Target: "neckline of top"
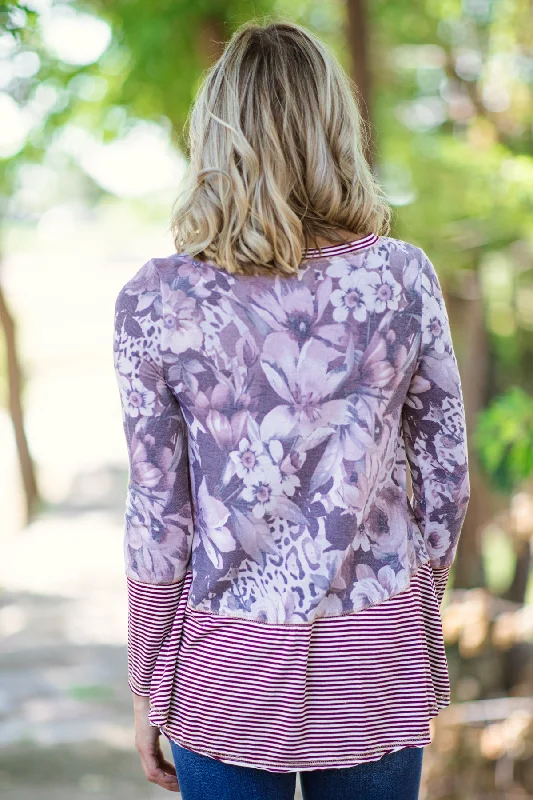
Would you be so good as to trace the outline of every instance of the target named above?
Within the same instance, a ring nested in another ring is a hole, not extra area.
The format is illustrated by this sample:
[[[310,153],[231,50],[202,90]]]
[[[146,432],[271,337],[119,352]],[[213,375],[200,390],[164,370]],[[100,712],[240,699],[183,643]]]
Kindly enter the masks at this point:
[[[326,257],[330,257],[344,254],[350,252],[364,249],[373,245],[378,241],[379,237],[376,233],[371,233],[361,238],[344,243],[328,245],[321,248],[309,248],[304,253],[304,259],[308,259]]]

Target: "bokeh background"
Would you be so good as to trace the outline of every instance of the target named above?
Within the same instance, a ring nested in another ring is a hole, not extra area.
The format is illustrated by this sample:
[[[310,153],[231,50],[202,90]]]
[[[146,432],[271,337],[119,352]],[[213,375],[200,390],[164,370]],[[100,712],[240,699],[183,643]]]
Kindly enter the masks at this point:
[[[436,800],[520,800],[533,797],[533,364],[533,11],[530,0],[361,0],[93,0],[65,2],[35,1],[0,5],[0,342],[0,790],[5,800],[163,797],[163,790],[145,782],[134,747],[131,698],[126,682],[126,604],[121,544],[127,470],[118,394],[112,367],[113,306],[119,288],[147,259],[174,251],[168,225],[188,154],[182,126],[202,73],[213,61],[236,26],[253,16],[280,14],[307,25],[331,45],[358,86],[363,113],[372,129],[372,145],[367,154],[395,210],[392,234],[423,247],[435,264],[445,292],[461,374],[468,421],[472,498],[442,611],[454,702],[433,721],[433,742],[426,750],[421,798]]]

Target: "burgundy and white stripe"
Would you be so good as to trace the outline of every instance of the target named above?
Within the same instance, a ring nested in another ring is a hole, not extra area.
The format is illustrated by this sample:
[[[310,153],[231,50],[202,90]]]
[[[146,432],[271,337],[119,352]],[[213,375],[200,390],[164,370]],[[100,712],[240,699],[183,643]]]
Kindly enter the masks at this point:
[[[268,624],[243,618],[219,616],[195,610],[188,605],[191,572],[181,582],[165,586],[141,584],[128,578],[129,605],[128,682],[133,692],[150,696],[150,719],[167,737],[196,752],[226,761],[280,772],[348,766],[380,758],[384,753],[407,746],[423,746],[430,742],[429,720],[449,703],[449,679],[439,607],[449,574],[449,567],[433,568],[427,562],[412,576],[409,588],[397,595],[360,612],[343,616],[322,618],[307,624]]]
[[[446,566],[447,567],[433,567],[432,572],[436,594],[440,605],[442,601],[449,577],[450,567]]]
[[[305,259],[324,257],[330,257],[344,254],[352,251],[356,251],[373,245],[378,241],[379,237],[376,233],[371,233],[360,239],[341,244],[329,245],[319,248],[308,248],[305,252]]]
[[[128,685],[135,694],[149,696],[157,659],[161,652],[162,643],[172,627],[176,614],[184,581],[168,585],[155,585],[138,582],[127,576],[128,604],[128,641],[127,645],[128,665]]]

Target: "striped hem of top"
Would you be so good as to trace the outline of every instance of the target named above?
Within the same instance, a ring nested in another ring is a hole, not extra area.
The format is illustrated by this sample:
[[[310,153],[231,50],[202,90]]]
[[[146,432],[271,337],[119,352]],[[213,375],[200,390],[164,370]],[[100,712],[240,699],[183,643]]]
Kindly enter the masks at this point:
[[[263,629],[276,643],[279,656],[282,642],[279,638],[286,625],[266,624],[262,621],[237,617],[229,617],[207,614],[188,605],[188,596],[192,575],[189,571],[181,580],[171,584],[145,584],[127,577],[128,597],[128,684],[131,691],[138,695],[150,696],[153,679],[157,676],[157,665],[162,645],[172,633],[172,627],[177,615],[182,618],[186,607],[190,627],[194,620],[209,619],[213,626],[223,628],[227,637],[230,630],[248,630],[248,636],[253,636],[254,629]],[[344,633],[343,627],[350,626],[350,619],[357,615],[338,616],[315,620],[311,625],[291,626],[307,636],[326,625],[329,629]],[[433,588],[439,604],[441,604],[449,576],[450,567],[431,567]],[[395,613],[395,603],[378,604],[378,614],[388,616],[389,611]],[[368,608],[363,614],[362,620],[367,616]],[[401,600],[403,592],[396,596]],[[169,666],[167,661],[166,672]]]
[[[172,737],[161,727],[161,731],[168,741],[198,754],[213,758],[235,766],[263,769],[269,772],[281,773],[326,770],[341,768],[348,768],[378,760],[388,754],[411,747],[425,747],[432,742],[430,734],[417,738],[409,739],[399,743],[396,739],[396,744],[367,751],[356,756],[350,756],[340,763],[338,758],[333,761],[329,761],[324,759],[311,762],[307,760],[300,764],[296,763],[289,768],[275,767],[269,764],[259,764],[257,760],[252,761],[238,760],[222,751],[215,751],[203,749]]]
[[[379,237],[376,233],[371,233],[361,238],[344,243],[324,246],[320,248],[308,248],[304,254],[304,258],[307,259],[336,256],[370,247],[378,241]]]
[[[285,627],[255,624],[247,620],[207,615],[187,607],[192,574],[188,572],[180,582],[164,586],[150,586],[129,580],[131,625],[129,647],[130,687],[150,696],[149,721],[169,739],[190,750],[229,763],[281,772],[347,767],[378,759],[388,752],[411,746],[424,746],[431,742],[429,720],[450,703],[450,686],[437,599],[450,569],[424,563],[414,576],[409,589],[376,606],[347,617],[321,618],[309,626]]]

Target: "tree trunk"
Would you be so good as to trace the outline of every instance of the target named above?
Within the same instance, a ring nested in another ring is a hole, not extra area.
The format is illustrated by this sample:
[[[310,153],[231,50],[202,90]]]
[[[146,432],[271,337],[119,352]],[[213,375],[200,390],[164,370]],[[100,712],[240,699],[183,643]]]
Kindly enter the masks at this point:
[[[14,431],[17,451],[25,496],[26,516],[26,524],[33,518],[39,498],[36,476],[24,427],[22,401],[22,373],[17,351],[15,322],[9,309],[1,284],[0,286],[0,323],[4,332],[7,367],[9,409]]]
[[[367,9],[365,0],[347,0],[348,23],[347,36],[349,49],[351,54],[352,68],[352,76],[358,90],[358,102],[364,125],[368,132],[368,137],[364,149],[366,158],[370,166],[373,167],[373,142],[371,121],[372,117],[372,110],[371,101],[372,89],[371,72],[369,58],[369,29]]]
[[[503,669],[504,681],[506,690],[510,691],[523,684],[527,683],[527,676],[531,659],[531,648],[529,644],[524,642],[513,646],[503,653],[504,665]],[[504,595],[505,598],[523,606],[526,597],[531,561],[530,542],[526,540],[521,542],[518,548],[517,557],[513,579],[507,591]]]
[[[454,568],[454,588],[467,589],[486,585],[482,560],[482,535],[483,529],[493,516],[495,509],[494,497],[478,467],[476,458],[471,446],[472,435],[476,422],[478,412],[485,406],[489,359],[488,342],[484,314],[484,307],[478,275],[475,272],[472,276],[472,284],[468,289],[468,299],[462,299],[452,295],[447,302],[451,318],[460,319],[460,325],[464,346],[461,367],[461,378],[467,425],[467,434],[469,442],[469,471],[471,487],[471,494],[468,511],[459,541]]]
[[[515,570],[512,581],[508,589],[504,595],[505,599],[524,605],[527,591],[531,562],[531,551],[529,541],[523,541],[518,548]]]

